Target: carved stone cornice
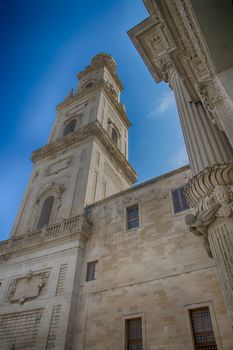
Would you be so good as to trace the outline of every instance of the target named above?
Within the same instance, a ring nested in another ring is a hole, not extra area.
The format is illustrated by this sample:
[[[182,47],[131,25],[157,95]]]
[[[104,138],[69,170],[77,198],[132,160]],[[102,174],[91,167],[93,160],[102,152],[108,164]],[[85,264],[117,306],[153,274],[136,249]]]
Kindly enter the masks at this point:
[[[220,113],[215,105],[215,97],[218,96],[218,102],[222,102],[228,112],[233,116],[233,106],[226,92],[220,84],[216,84],[216,70],[204,38],[192,7],[191,0],[146,0],[144,1],[151,16],[129,31],[129,35],[134,44],[157,82],[164,80],[166,83],[169,79],[169,75],[170,65],[164,65],[163,62],[171,62],[178,73],[189,93],[191,102],[197,102],[201,100],[211,121],[217,124],[221,129],[221,118]]]
[[[9,258],[13,253],[21,253],[22,255],[22,250],[34,248],[32,247],[36,246],[41,246],[45,245],[47,246],[49,242],[56,244],[56,241],[68,239],[69,240],[73,237],[83,242],[87,240],[91,234],[91,230],[92,224],[91,220],[84,215],[79,215],[57,223],[46,226],[42,229],[34,231],[31,231],[27,233],[22,235],[14,236],[8,240],[0,241],[0,260]]]
[[[134,183],[136,180],[136,173],[122,153],[119,150],[112,142],[107,133],[102,127],[98,121],[95,121],[80,129],[49,144],[45,146],[40,149],[33,152],[31,158],[33,162],[49,157],[58,155],[57,153],[72,147],[78,143],[88,139],[92,137],[97,137],[106,150],[110,156],[115,162],[119,168],[131,183]]]
[[[86,89],[65,99],[63,102],[58,105],[57,104],[56,110],[61,111],[74,103],[76,103],[84,97],[86,98],[87,94],[91,94],[97,92],[97,91],[102,89],[104,92],[109,101],[116,109],[120,118],[122,121],[126,126],[126,127],[130,127],[131,123],[128,118],[126,113],[125,110],[121,104],[119,104],[115,97],[113,95],[110,88],[109,87],[105,81],[101,81],[88,88],[88,90]]]

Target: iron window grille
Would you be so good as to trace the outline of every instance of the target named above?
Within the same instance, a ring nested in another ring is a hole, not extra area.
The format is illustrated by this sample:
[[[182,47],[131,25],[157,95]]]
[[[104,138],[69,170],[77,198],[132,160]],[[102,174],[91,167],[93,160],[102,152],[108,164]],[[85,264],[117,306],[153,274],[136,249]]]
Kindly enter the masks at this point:
[[[195,350],[218,350],[216,342],[212,324],[209,310],[209,306],[189,310],[189,314],[191,323],[193,338],[194,343],[195,347]]]
[[[140,317],[136,317],[138,318],[127,319],[126,322],[126,350],[143,350],[142,333],[142,318]]]

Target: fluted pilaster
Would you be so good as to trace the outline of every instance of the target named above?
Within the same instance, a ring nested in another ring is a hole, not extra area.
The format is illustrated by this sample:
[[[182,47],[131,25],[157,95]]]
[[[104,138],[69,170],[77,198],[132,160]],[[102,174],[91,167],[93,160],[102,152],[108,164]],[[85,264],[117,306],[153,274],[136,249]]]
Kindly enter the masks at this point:
[[[209,227],[208,232],[208,237],[211,250],[215,261],[218,268],[219,277],[221,282],[223,292],[226,302],[228,306],[228,310],[233,326],[233,219],[230,218],[226,219],[218,219]]]
[[[170,84],[174,91],[181,124],[183,131],[186,146],[193,175],[195,175],[207,167],[217,164],[228,162],[233,159],[233,151],[231,146],[227,139],[220,129],[210,120],[201,102],[193,103],[190,99],[187,91],[182,81],[176,72],[174,71],[170,79]]]

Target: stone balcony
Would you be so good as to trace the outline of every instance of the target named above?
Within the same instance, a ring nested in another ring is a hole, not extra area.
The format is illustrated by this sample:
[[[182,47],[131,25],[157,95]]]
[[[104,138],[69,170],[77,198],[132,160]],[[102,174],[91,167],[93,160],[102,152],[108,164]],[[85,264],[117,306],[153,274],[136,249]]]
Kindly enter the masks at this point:
[[[60,222],[56,223],[46,226],[39,230],[32,231],[22,235],[14,236],[8,240],[0,241],[0,259],[7,258],[8,254],[20,251],[26,248],[30,248],[36,245],[40,245],[44,243],[52,242],[57,240],[69,238],[76,238],[80,239],[85,242],[89,237],[91,233],[91,228],[92,224],[89,218],[84,215],[79,215]]]

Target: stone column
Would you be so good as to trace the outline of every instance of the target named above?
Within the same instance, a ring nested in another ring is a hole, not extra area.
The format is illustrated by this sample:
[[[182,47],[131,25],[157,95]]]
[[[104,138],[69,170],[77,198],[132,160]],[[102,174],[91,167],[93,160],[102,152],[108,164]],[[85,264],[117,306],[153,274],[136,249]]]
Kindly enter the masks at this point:
[[[186,189],[186,194],[190,203],[195,209],[195,214],[186,214],[186,223],[190,226],[190,231],[201,238],[209,256],[213,258],[216,264],[228,312],[233,326],[233,161],[232,163],[220,164],[207,168],[191,179]]]
[[[195,214],[186,214],[186,222],[189,226],[191,231],[197,236],[201,238],[208,255],[215,261],[228,312],[233,326],[233,152],[232,147],[223,133],[216,124],[211,121],[201,101],[193,103],[190,98],[183,82],[174,68],[170,66],[169,82],[175,94],[178,109],[192,172],[194,176],[187,185],[186,190],[186,195],[191,205],[195,209]]]
[[[233,151],[231,146],[224,134],[218,127],[217,125],[213,124],[207,114],[201,102],[192,102],[184,85],[177,73],[173,70],[169,80],[171,86],[174,92],[175,96],[181,124],[183,131],[186,146],[192,172],[193,176],[197,174],[206,167],[227,162],[233,159]]]

